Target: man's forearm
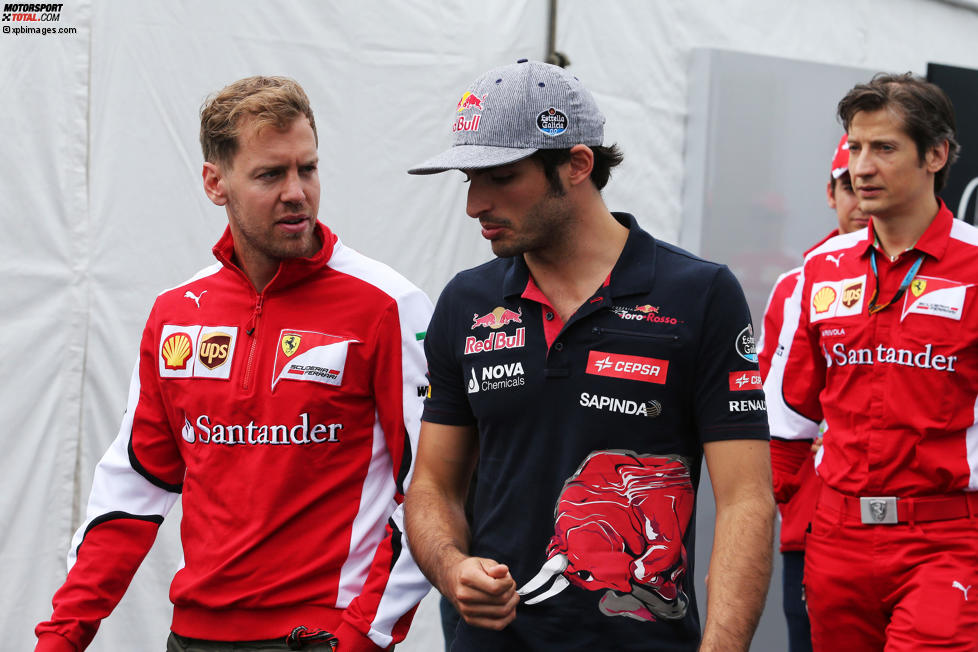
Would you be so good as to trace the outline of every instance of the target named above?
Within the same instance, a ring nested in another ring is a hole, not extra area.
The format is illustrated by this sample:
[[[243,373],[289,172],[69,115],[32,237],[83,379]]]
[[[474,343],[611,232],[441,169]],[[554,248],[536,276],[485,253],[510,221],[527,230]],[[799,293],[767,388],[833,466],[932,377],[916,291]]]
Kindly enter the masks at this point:
[[[415,482],[409,489],[405,502],[405,523],[409,544],[416,563],[427,578],[440,592],[445,593],[445,571],[464,559],[467,555],[469,542],[469,531],[462,503],[452,500],[438,489]]]
[[[775,505],[773,498],[768,492],[759,496],[718,509],[707,589],[707,621],[700,650],[724,652],[747,651],[763,610],[772,570],[773,540]]]

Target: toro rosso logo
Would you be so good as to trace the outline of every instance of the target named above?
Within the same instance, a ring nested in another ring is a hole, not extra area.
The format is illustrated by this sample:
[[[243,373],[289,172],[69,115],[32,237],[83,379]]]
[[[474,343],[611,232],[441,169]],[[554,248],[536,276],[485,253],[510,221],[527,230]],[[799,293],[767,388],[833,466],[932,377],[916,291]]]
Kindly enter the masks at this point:
[[[474,312],[473,319],[472,331],[478,327],[487,327],[493,330],[496,330],[512,322],[518,323],[522,323],[521,318],[522,313],[520,307],[516,313],[501,306],[496,308],[492,311],[482,316]]]
[[[553,597],[571,585],[590,591],[604,591],[598,609],[607,616],[623,616],[642,621],[684,618],[690,601],[684,587],[687,570],[687,553],[682,542],[693,512],[694,495],[688,465],[679,456],[640,456],[632,451],[596,451],[587,457],[575,474],[566,481],[555,510],[555,533],[547,547],[547,558],[538,574],[517,591],[528,604],[535,604]]]

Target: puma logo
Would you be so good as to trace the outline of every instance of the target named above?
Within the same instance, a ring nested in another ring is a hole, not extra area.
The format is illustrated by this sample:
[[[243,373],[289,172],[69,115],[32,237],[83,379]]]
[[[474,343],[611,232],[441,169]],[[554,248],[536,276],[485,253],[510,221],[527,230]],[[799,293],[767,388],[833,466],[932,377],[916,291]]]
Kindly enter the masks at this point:
[[[972,587],[970,584],[968,587],[963,586],[959,581],[953,581],[952,588],[957,588],[963,592],[965,601],[968,601],[968,593]]]
[[[826,260],[834,263],[838,267],[841,261],[841,259],[844,255],[844,252],[838,255],[837,257],[833,255],[827,255]]]
[[[203,296],[208,290],[203,290],[199,296],[194,295],[191,291],[187,291],[184,296],[186,298],[190,298],[194,300],[198,308],[200,307],[200,301]]]

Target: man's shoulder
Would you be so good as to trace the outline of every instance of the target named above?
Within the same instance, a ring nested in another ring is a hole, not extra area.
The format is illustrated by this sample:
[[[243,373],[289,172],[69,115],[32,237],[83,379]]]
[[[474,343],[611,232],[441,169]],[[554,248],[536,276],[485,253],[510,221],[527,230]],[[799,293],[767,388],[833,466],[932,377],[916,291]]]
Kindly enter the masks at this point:
[[[950,234],[951,239],[972,246],[978,246],[978,227],[967,223],[959,219],[953,219]]]
[[[783,300],[788,298],[794,291],[802,271],[802,267],[798,266],[781,274],[776,280],[771,293],[771,298],[768,304],[772,304],[778,300]]]
[[[722,269],[727,268],[724,264],[704,258],[674,244],[655,238],[654,243],[658,259],[660,256],[659,271],[663,269],[670,270],[682,270],[711,275]]]
[[[487,292],[501,294],[503,282],[510,270],[515,266],[514,258],[495,258],[480,265],[460,271],[447,284],[443,292],[463,292],[469,294],[473,293],[482,295]]]
[[[859,248],[865,242],[868,233],[866,228],[849,233],[836,235],[825,240],[820,244],[809,251],[805,257],[806,266],[812,260],[821,258],[825,260],[827,255],[834,257],[841,253],[846,253],[848,256],[848,251]],[[827,262],[834,262],[831,258]]]
[[[328,263],[329,268],[355,279],[387,295],[399,303],[409,299],[423,297],[427,302],[427,297],[423,291],[401,274],[386,264],[363,254],[343,244],[338,239]]]
[[[189,296],[194,294],[193,289],[202,280],[207,279],[221,272],[224,268],[221,263],[214,263],[203,268],[195,273],[189,278],[178,284],[162,291],[157,296],[157,301],[166,300],[173,298],[193,298]]]

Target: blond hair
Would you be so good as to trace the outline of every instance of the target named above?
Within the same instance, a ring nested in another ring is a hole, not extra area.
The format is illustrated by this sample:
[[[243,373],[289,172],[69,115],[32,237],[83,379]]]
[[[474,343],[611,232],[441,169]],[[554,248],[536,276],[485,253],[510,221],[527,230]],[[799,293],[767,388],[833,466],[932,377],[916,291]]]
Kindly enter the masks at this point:
[[[205,161],[229,166],[238,149],[242,122],[249,117],[258,131],[269,125],[284,130],[298,117],[304,116],[308,119],[318,143],[314,118],[308,97],[300,85],[292,79],[281,77],[254,76],[233,82],[208,98],[201,107],[200,143]]]

